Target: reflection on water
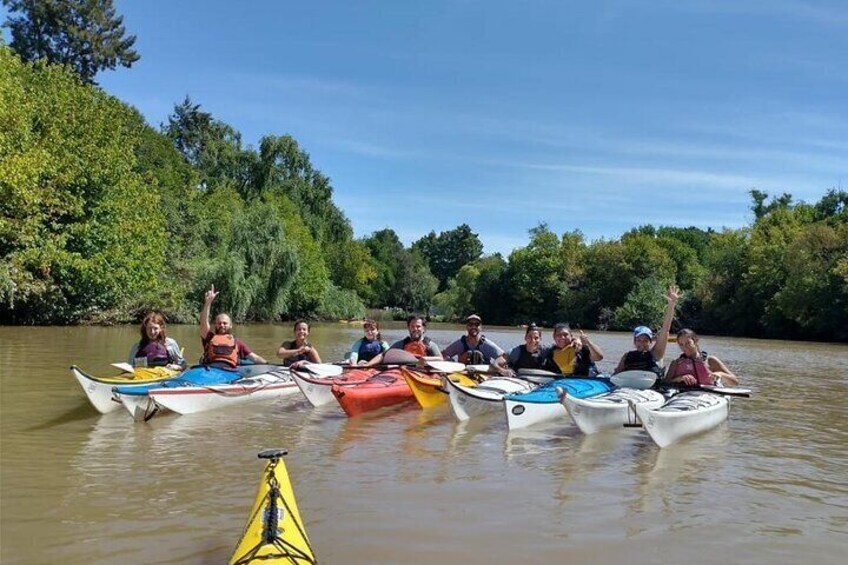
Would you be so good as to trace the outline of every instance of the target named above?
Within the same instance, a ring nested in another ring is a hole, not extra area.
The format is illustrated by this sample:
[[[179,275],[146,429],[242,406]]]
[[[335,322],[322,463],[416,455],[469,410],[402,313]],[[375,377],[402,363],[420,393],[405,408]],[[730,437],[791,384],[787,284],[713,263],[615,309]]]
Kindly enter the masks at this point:
[[[101,416],[88,406],[67,368],[72,362],[96,373],[108,371],[110,362],[122,360],[137,333],[135,328],[0,328],[1,538],[2,563],[220,563],[227,559],[246,519],[263,466],[255,454],[267,446],[288,448],[287,463],[312,542],[322,563],[457,563],[598,561],[728,563],[794,563],[803,558],[819,563],[836,563],[848,531],[848,420],[844,400],[848,394],[848,347],[831,345],[706,338],[710,349],[728,363],[756,393],[752,399],[734,399],[729,420],[714,431],[659,450],[642,431],[622,428],[584,437],[568,420],[510,432],[500,412],[459,423],[446,405],[423,411],[414,402],[349,419],[335,404],[315,409],[298,395],[260,404],[185,416],[163,414],[146,423],[133,423],[124,411]],[[357,327],[316,324],[311,337],[326,359],[337,359],[361,332]],[[260,325],[239,328],[241,336],[257,351],[270,357],[279,342],[290,337],[291,327]],[[599,333],[592,336],[613,360],[629,346],[627,335]],[[168,328],[193,358],[199,354],[195,327]],[[490,330],[488,335],[505,347],[522,341],[518,330]],[[429,335],[446,344],[459,330],[434,328]],[[389,341],[403,336],[402,324],[382,332]]]

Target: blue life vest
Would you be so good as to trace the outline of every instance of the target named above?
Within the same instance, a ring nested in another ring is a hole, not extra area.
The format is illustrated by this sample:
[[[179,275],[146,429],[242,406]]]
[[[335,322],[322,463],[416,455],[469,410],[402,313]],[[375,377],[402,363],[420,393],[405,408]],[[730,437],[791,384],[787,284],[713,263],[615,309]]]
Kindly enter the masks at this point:
[[[383,352],[382,343],[380,340],[371,340],[361,339],[357,359],[360,361],[369,361],[378,355]]]

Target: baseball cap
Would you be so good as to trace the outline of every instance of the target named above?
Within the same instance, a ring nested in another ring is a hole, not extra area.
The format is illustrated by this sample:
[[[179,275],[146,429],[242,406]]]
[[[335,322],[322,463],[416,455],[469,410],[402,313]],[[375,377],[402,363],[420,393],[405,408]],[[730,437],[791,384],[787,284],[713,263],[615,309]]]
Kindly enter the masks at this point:
[[[481,318],[479,315],[475,314],[471,314],[465,318],[465,322],[475,321],[482,322]]]
[[[643,335],[647,336],[649,339],[653,339],[654,337],[652,330],[646,326],[639,326],[634,329],[633,334],[633,338]]]

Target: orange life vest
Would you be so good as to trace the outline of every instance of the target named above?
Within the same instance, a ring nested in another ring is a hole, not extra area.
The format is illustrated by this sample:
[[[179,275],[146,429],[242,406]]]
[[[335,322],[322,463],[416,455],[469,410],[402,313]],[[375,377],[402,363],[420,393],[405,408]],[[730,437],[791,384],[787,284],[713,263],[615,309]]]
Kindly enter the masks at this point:
[[[233,367],[237,366],[239,361],[237,344],[233,335],[229,334],[220,335],[216,333],[206,344],[205,348],[204,359],[205,363],[209,364],[217,362],[225,363]]]
[[[408,352],[414,355],[419,357],[423,357],[427,355],[427,344],[424,340],[420,341],[412,341],[407,337],[404,344],[403,349]]]

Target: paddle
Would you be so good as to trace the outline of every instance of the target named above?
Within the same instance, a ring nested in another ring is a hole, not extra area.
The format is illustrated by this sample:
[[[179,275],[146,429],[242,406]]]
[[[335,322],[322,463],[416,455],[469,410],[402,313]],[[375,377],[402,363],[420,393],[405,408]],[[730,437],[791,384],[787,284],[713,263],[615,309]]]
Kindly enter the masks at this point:
[[[701,386],[689,387],[683,390],[693,389],[698,390],[698,389],[721,395],[741,397],[750,398],[752,391],[750,389],[739,387],[721,387],[710,385],[699,385]]]
[[[338,365],[328,364],[318,364],[305,362],[299,366],[297,370],[303,370],[317,376],[324,377],[332,377],[341,375],[343,371],[343,367]]]
[[[113,363],[111,364],[112,366],[117,368],[124,372],[130,373],[134,373],[134,367],[128,363],[124,362],[122,363]]]
[[[655,383],[657,379],[657,375],[650,371],[631,370],[622,372],[612,376],[610,380],[616,387],[629,388],[643,390],[651,388]]]
[[[448,361],[434,361],[426,361],[427,366],[438,372],[447,373],[465,372],[467,370],[467,366],[463,363]]]
[[[415,364],[418,362],[418,358],[414,355],[402,349],[388,349],[383,355],[382,363],[388,365],[406,365]]]

